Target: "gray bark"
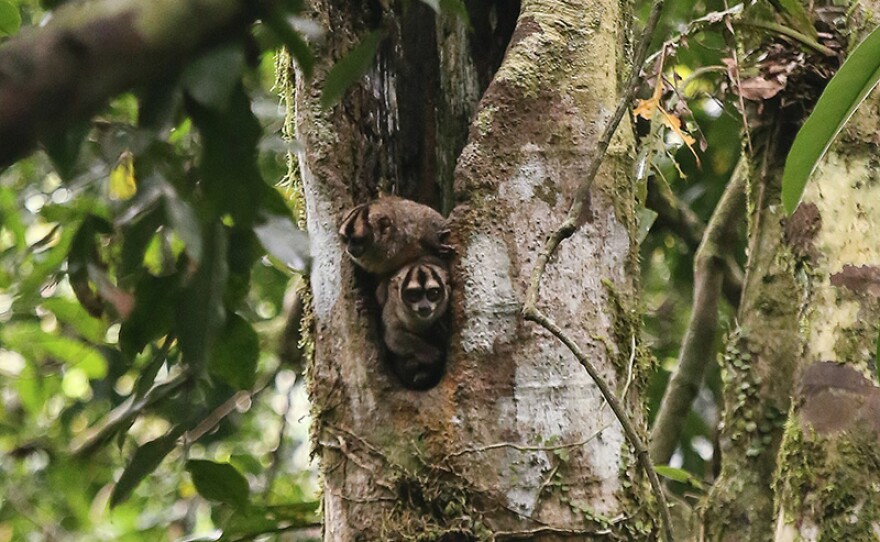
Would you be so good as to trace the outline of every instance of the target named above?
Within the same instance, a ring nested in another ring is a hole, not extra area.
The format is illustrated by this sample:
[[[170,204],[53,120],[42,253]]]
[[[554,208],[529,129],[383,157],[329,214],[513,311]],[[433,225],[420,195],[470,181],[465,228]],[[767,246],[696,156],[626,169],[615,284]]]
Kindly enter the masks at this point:
[[[424,393],[404,390],[383,366],[377,344],[375,313],[364,301],[363,284],[336,240],[336,225],[345,207],[372,198],[381,188],[396,187],[401,195],[415,195],[404,169],[387,167],[396,157],[376,156],[375,141],[402,137],[398,130],[371,134],[403,111],[391,86],[409,67],[380,58],[378,65],[330,112],[316,105],[323,69],[347,50],[377,17],[359,7],[339,8],[326,1],[317,9],[331,32],[316,81],[298,84],[298,136],[306,148],[300,159],[315,261],[312,277],[317,350],[311,388],[316,411],[316,435],[324,476],[325,540],[397,540],[423,533],[435,540],[516,539],[550,540],[610,532],[625,539],[643,539],[652,528],[646,488],[615,419],[580,364],[563,345],[519,316],[529,275],[545,236],[563,220],[592,149],[619,96],[618,80],[628,71],[623,59],[627,14],[616,1],[591,3],[545,0],[524,2],[506,57],[482,98],[455,171],[452,225],[459,256],[454,263],[453,329],[446,375],[437,387]],[[587,350],[606,378],[622,393],[638,425],[645,429],[641,395],[646,360],[638,354],[634,197],[631,186],[631,140],[616,139],[596,182],[579,231],[563,245],[547,270],[540,306]],[[435,96],[449,102],[437,111],[465,111],[479,66],[448,62],[445,69],[456,67],[448,87],[464,90]],[[466,59],[466,45],[458,36],[443,47],[449,58]],[[381,55],[400,50],[394,34]],[[387,176],[377,183],[376,170]]]

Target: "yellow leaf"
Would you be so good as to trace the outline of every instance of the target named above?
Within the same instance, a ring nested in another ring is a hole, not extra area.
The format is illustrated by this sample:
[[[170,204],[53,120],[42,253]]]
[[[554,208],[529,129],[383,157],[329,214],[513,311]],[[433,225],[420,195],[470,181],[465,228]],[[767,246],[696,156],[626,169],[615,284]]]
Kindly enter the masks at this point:
[[[658,103],[652,99],[638,100],[637,105],[633,111],[633,116],[640,116],[646,120],[650,120],[653,116],[655,110],[657,109]]]
[[[699,165],[699,158],[693,146],[696,141],[693,137],[683,131],[681,127],[681,120],[677,117],[661,109],[664,123],[675,133],[679,136],[692,153],[696,159]]]
[[[110,173],[109,193],[111,198],[119,200],[127,200],[134,196],[137,190],[134,172],[133,155],[129,152],[124,152],[119,161]]]
[[[663,90],[663,79],[658,72],[655,88],[651,98],[644,100],[639,100],[637,105],[633,111],[633,115],[641,117],[646,120],[651,120],[654,114],[660,107],[660,102]]]

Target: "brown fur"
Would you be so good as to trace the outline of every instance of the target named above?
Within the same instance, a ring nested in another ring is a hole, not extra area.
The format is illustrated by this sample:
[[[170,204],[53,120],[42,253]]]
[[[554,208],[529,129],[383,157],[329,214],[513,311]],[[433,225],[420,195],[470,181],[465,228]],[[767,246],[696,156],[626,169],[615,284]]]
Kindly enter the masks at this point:
[[[370,273],[384,275],[394,272],[406,264],[426,255],[447,256],[453,252],[452,247],[446,244],[449,231],[446,219],[432,208],[413,201],[391,196],[384,196],[365,204],[359,205],[348,212],[340,225],[339,233],[349,255],[355,263]]]
[[[436,384],[442,374],[445,360],[445,346],[448,334],[445,321],[451,292],[446,266],[441,260],[431,257],[425,257],[403,267],[382,283],[377,291],[377,297],[382,308],[383,339],[390,355],[391,367],[406,387],[413,389],[426,389]],[[428,288],[440,288],[439,299],[429,301],[427,294]],[[407,301],[404,294],[408,288],[420,293],[415,300]]]

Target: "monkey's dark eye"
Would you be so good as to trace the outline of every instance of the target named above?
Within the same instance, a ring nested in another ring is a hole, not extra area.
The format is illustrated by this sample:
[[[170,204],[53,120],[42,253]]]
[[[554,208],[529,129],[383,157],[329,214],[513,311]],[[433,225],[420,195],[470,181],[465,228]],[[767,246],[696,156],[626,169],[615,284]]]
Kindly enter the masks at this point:
[[[434,302],[438,301],[441,297],[441,288],[429,288],[426,293],[426,296],[429,301]]]
[[[383,216],[379,218],[378,223],[378,228],[381,235],[384,235],[388,233],[392,226],[391,219]]]
[[[416,303],[421,300],[423,294],[421,289],[405,289],[402,296],[405,302],[412,304]]]
[[[366,248],[367,243],[367,239],[362,237],[356,238],[353,237],[348,239],[347,246],[348,251],[352,256],[357,257],[363,254]]]

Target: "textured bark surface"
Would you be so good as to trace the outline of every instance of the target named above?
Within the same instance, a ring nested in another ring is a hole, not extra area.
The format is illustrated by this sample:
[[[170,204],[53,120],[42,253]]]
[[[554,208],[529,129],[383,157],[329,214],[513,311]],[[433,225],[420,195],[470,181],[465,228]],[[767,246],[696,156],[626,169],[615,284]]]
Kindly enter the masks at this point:
[[[316,412],[316,435],[324,477],[325,540],[398,540],[419,534],[427,540],[514,539],[550,540],[610,531],[627,540],[647,537],[645,488],[625,445],[622,432],[595,387],[574,357],[548,334],[522,321],[520,311],[529,273],[545,235],[562,221],[591,149],[616,103],[618,81],[628,70],[623,61],[627,15],[616,1],[591,2],[525,1],[503,63],[482,98],[455,174],[453,233],[459,249],[453,272],[453,333],[445,378],[428,392],[406,391],[386,371],[376,347],[375,307],[336,239],[336,224],[345,208],[373,197],[381,187],[440,206],[436,194],[412,187],[431,180],[425,169],[399,166],[401,94],[396,86],[414,58],[400,53],[407,43],[392,34],[376,67],[331,111],[320,110],[316,102],[323,71],[371,26],[396,15],[376,5],[340,7],[329,0],[316,6],[324,25],[332,30],[325,44],[325,62],[312,83],[298,83],[297,130],[305,149],[300,159],[314,253],[313,286],[317,352],[311,386]],[[584,346],[607,377],[625,396],[640,427],[644,425],[641,391],[643,361],[636,351],[639,319],[633,278],[638,271],[631,240],[636,230],[630,184],[631,144],[617,140],[596,182],[581,230],[562,246],[545,279],[541,306]],[[482,57],[470,54],[461,32],[445,35],[450,26],[439,26],[440,60],[419,56],[416,61],[442,64],[434,112],[468,113],[480,89]],[[422,153],[438,151],[433,182],[442,185],[448,157],[459,152],[452,143],[422,146]],[[428,123],[412,126],[424,142],[439,131]]]
[[[719,432],[721,471],[704,504],[702,515],[707,540],[742,541],[767,541],[772,528],[773,500],[772,480],[790,397],[800,344],[798,329],[799,290],[795,278],[794,260],[783,240],[783,211],[779,201],[779,185],[785,152],[780,148],[776,131],[754,139],[758,149],[755,156],[742,158],[750,161],[751,192],[750,197],[755,206],[749,250],[750,254],[743,297],[738,316],[739,327],[730,334],[726,351],[721,361],[723,384],[724,410]],[[779,122],[779,116],[770,113],[771,122]]]
[[[800,258],[801,307],[799,325],[804,341],[801,357],[797,392],[779,461],[775,539],[780,542],[795,540],[876,540],[880,530],[880,457],[877,444],[880,439],[880,390],[877,386],[875,354],[880,321],[880,175],[876,159],[877,134],[880,129],[880,98],[876,93],[861,107],[810,180],[800,207],[788,224],[788,240]],[[861,2],[851,13],[850,28],[870,30],[876,26],[877,3]]]
[[[875,540],[880,528],[880,499],[874,487],[880,487],[880,457],[876,451],[880,418],[880,395],[872,374],[880,314],[878,278],[880,247],[877,240],[880,182],[875,159],[878,102],[874,99],[858,114],[808,184],[803,201],[792,217],[785,217],[778,196],[781,167],[794,130],[787,122],[799,120],[783,109],[765,109],[764,125],[771,127],[758,138],[760,160],[752,160],[755,207],[749,269],[737,333],[732,336],[725,359],[725,412],[722,430],[722,474],[712,490],[703,516],[708,540]],[[863,20],[864,10],[851,11],[850,27],[874,28]]]

